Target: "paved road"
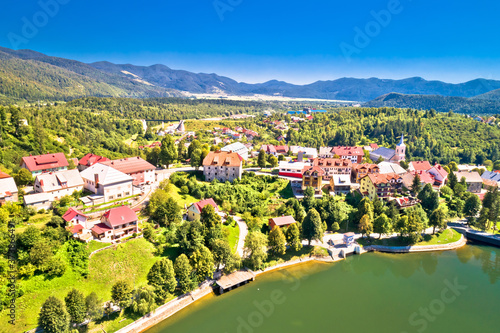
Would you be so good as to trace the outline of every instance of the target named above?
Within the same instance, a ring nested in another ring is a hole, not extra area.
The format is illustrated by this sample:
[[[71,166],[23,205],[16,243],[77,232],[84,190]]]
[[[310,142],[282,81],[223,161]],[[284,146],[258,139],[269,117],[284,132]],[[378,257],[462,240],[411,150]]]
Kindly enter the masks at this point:
[[[244,241],[248,233],[248,228],[246,222],[239,217],[237,216],[232,216],[232,217],[237,223],[239,227],[240,233],[239,232],[239,237],[237,249],[237,252],[242,258],[244,254]]]

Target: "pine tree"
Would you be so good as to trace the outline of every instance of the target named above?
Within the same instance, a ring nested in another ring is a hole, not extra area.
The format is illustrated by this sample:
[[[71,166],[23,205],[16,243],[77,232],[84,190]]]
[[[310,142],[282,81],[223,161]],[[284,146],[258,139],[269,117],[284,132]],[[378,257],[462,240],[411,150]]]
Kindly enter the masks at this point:
[[[258,165],[261,169],[266,167],[267,162],[266,161],[266,153],[262,150],[261,149],[258,155],[257,165],[258,163]]]
[[[293,223],[287,228],[286,233],[286,239],[288,244],[294,251],[298,251],[302,248],[302,244],[300,235],[300,231],[297,225],[297,223]]]
[[[45,332],[50,333],[65,333],[69,326],[70,317],[66,310],[63,302],[59,299],[52,296],[49,296],[42,306],[39,316],[39,326],[42,327]]]
[[[195,287],[197,283],[193,280],[192,267],[189,262],[188,257],[184,254],[182,254],[176,258],[174,266],[175,275],[179,283],[181,293],[186,293],[192,291]]]
[[[414,177],[412,182],[411,189],[414,195],[415,196],[417,196],[419,194],[421,187],[421,179],[418,173],[416,173]]]
[[[321,241],[323,237],[324,232],[322,223],[321,218],[318,212],[313,207],[308,213],[304,219],[302,226],[304,239],[308,240],[309,246],[312,240],[316,240]]]
[[[359,229],[362,234],[368,236],[368,238],[373,231],[373,224],[368,214],[366,214],[362,216],[362,217],[359,224]]]
[[[286,241],[285,236],[279,226],[274,226],[268,236],[268,240],[269,252],[274,255],[284,255],[286,251]]]
[[[72,289],[67,295],[65,299],[66,308],[68,313],[70,317],[71,322],[78,324],[84,321],[86,316],[86,308],[85,299],[83,293],[82,293],[76,289]]]

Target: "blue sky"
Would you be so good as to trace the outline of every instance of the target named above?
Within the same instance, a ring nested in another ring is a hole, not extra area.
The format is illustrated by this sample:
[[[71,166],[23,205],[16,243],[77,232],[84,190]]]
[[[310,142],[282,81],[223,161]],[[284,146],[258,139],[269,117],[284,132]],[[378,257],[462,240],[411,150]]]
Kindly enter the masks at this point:
[[[113,62],[146,65],[161,63],[175,69],[184,69],[196,72],[213,72],[247,82],[260,82],[275,79],[296,83],[306,83],[343,77],[363,77],[400,78],[415,76],[451,82],[461,82],[480,77],[500,80],[500,21],[498,17],[500,2],[491,0],[461,1],[399,0],[312,0],[308,1],[220,0],[140,0],[40,0],[5,0],[0,13],[0,46],[18,49],[27,48],[51,55],[65,57],[87,62],[106,60]],[[36,31],[25,28],[32,23]]]

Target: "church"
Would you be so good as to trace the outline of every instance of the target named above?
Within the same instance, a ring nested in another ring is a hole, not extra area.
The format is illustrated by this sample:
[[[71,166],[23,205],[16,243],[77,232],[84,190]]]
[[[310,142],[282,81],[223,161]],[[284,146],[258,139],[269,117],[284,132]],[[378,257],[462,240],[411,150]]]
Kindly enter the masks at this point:
[[[395,150],[383,147],[378,148],[370,153],[370,159],[374,162],[378,161],[381,157],[384,161],[398,163],[405,160],[406,146],[404,142],[404,135],[402,135],[400,141]]]

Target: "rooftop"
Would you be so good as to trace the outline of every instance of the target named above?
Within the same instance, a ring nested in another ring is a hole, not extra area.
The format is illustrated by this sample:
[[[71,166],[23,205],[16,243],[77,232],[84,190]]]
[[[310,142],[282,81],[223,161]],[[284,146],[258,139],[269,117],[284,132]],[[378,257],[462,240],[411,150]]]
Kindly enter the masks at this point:
[[[64,154],[65,153],[57,153],[53,154],[49,154],[33,156],[23,157],[22,160],[26,166],[27,169],[32,172],[41,170],[59,168],[67,167],[69,164]]]
[[[219,152],[221,151],[216,152],[210,151],[203,161],[203,166],[219,166],[234,167],[238,167],[242,165],[242,157],[238,154],[234,152],[233,153],[227,152]]]
[[[110,166],[117,170],[126,174],[131,174],[154,170],[157,168],[151,164],[140,157],[129,157],[131,158],[126,158],[102,162],[101,164]]]
[[[113,208],[105,213],[103,216],[110,224],[112,227],[117,226],[136,221],[138,220],[136,213],[128,206],[124,205],[119,207]]]
[[[99,184],[103,185],[107,185],[112,184],[129,181],[131,181],[134,179],[132,177],[109,166],[99,163],[98,163],[79,173],[83,179],[86,179],[91,181],[95,181],[95,175],[98,175]]]
[[[50,192],[64,188],[68,188],[80,186],[84,186],[84,182],[77,168],[72,170],[65,170],[37,175],[36,180],[40,185],[43,192]]]
[[[275,225],[280,226],[284,226],[296,223],[295,218],[294,220],[293,216],[284,216],[280,217],[277,217],[269,219],[269,222],[273,221]]]

